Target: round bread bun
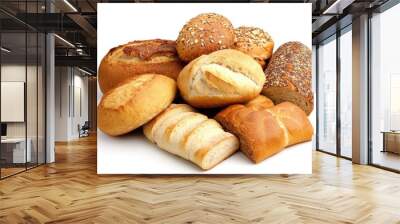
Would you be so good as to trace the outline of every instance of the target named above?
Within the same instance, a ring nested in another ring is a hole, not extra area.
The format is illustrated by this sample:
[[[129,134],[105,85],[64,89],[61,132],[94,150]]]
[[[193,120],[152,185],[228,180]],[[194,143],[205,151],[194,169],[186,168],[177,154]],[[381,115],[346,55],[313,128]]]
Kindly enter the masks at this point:
[[[125,134],[141,126],[149,121],[169,106],[172,102],[176,93],[176,82],[170,78],[162,75],[152,74],[144,74],[136,76],[125,81],[113,89],[107,92],[102,98],[97,110],[98,114],[98,122],[100,130],[109,135],[114,136]]]
[[[108,53],[102,60],[100,65],[98,78],[101,91],[105,93],[128,78],[141,74],[152,73],[165,75],[176,80],[177,76],[183,67],[182,63],[179,58],[176,52],[176,46],[175,41],[167,40],[155,39],[153,40],[148,40],[134,41],[111,49]]]
[[[225,106],[237,103],[244,103],[251,100],[259,95],[265,82],[265,76],[262,68],[253,58],[246,54],[234,49],[224,49],[212,53],[208,55],[204,55],[194,60],[185,66],[178,77],[177,83],[182,97],[192,106],[200,108],[212,108]]]
[[[183,26],[177,39],[177,51],[181,60],[188,62],[202,55],[211,53],[211,52],[232,47],[234,43],[234,29],[231,23],[228,19],[221,15],[213,13],[204,13],[206,14],[201,14],[193,18]]]
[[[241,26],[234,30],[235,34],[235,42],[233,48],[234,49],[241,51],[251,56],[252,56],[264,69],[266,65],[265,61],[271,57],[273,51],[274,43],[270,35],[266,32],[260,28],[252,27]]]

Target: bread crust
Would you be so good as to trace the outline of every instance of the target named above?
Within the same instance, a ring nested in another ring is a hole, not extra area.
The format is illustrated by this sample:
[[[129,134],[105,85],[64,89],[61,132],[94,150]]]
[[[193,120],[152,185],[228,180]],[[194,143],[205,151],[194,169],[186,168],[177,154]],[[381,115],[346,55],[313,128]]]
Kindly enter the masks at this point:
[[[165,75],[175,80],[182,69],[183,65],[176,53],[176,45],[174,41],[157,39],[152,40],[135,41],[122,45],[121,45],[110,50],[102,60],[99,67],[99,73],[98,78],[101,91],[105,93],[120,83],[127,79],[136,75],[150,73]]]
[[[165,76],[154,74],[143,74],[131,78],[121,83],[115,88],[107,92],[102,98],[97,108],[98,114],[98,122],[100,130],[109,135],[116,136],[125,134],[141,126],[149,121],[169,106],[175,97],[176,91],[176,84],[174,80]]]
[[[218,122],[213,119],[208,119],[205,115],[195,112],[193,108],[185,104],[173,104],[147,124],[143,128],[146,137],[151,141],[155,143],[162,149],[194,163],[205,170],[210,169],[224,160],[234,153],[239,147],[238,139],[233,135],[224,131]]]
[[[282,103],[278,105],[274,106],[265,98],[259,98],[249,102],[246,106],[239,104],[231,105],[217,114],[215,118],[226,130],[232,133],[239,138],[240,144],[240,150],[253,162],[258,163],[271,156],[281,151],[288,146],[302,142],[311,140],[313,132],[313,128],[304,111],[295,105],[289,102]]]
[[[193,18],[185,24],[181,30],[177,39],[177,50],[180,58],[184,61],[188,62],[202,55],[211,53],[211,52],[232,47],[234,43],[234,29],[230,21],[224,16],[214,13],[204,13]]]
[[[177,81],[180,93],[185,100],[191,105],[200,108],[208,108],[224,106],[236,103],[244,103],[258,96],[262,89],[265,79],[261,66],[251,57],[239,51],[231,49],[227,49],[214,52],[208,55],[204,55],[194,60],[186,66],[181,72]]]
[[[278,48],[271,58],[266,70],[265,69],[266,81],[263,89],[262,94],[272,99],[275,104],[287,101],[294,103],[303,109],[308,116],[312,112],[314,101],[313,103],[312,82],[311,84],[312,77],[311,50],[303,44],[299,42],[287,42]]]
[[[274,46],[274,42],[271,36],[266,32],[260,28],[254,27],[250,27],[242,26],[234,29],[235,35],[235,42],[233,48],[249,55],[252,57],[264,68],[266,67],[266,60],[270,58],[272,54]]]

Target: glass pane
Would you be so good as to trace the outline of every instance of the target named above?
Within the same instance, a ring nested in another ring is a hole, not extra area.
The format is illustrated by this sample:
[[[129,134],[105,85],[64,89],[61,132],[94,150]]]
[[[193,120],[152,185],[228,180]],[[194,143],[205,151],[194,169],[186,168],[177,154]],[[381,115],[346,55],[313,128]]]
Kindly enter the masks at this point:
[[[8,176],[25,170],[26,160],[30,161],[30,155],[31,151],[27,150],[26,137],[25,106],[26,76],[26,35],[24,31],[19,33],[1,33],[1,43],[2,49],[8,49],[6,50],[1,50],[2,57],[1,66],[1,121],[2,125],[1,154],[2,177]]]
[[[38,153],[37,155],[38,145],[37,139],[38,125],[37,113],[38,107],[37,108],[38,101],[37,99],[38,97],[37,93],[38,69],[37,65],[38,61],[38,48],[37,50],[38,42],[38,37],[36,32],[27,33],[27,83],[26,81],[27,91],[26,99],[27,107],[27,135],[28,151],[30,148],[30,157],[27,164],[28,168],[33,167],[37,165],[37,161]]]
[[[396,30],[398,26],[398,21],[400,21],[400,4],[380,14],[375,15],[372,19],[372,78],[371,82],[372,88],[372,111],[371,115],[372,125],[372,163],[393,169],[400,170],[400,105],[399,101],[400,89],[400,64],[398,58],[398,53],[400,49],[398,42],[400,38],[400,33]]]
[[[45,35],[39,32],[38,39],[38,75],[37,79],[38,85],[38,122],[38,141],[37,145],[38,149],[38,164],[42,164],[45,163],[45,106],[45,56],[46,58],[45,49]]]
[[[318,124],[318,136],[319,134],[318,145],[319,149],[325,151],[332,153],[336,153],[336,41],[336,37],[332,37],[331,40],[319,46],[318,51],[318,66],[318,109],[319,107],[318,116],[319,121]]]
[[[352,32],[351,30],[341,35],[340,40],[340,67],[341,71],[340,84],[340,108],[341,130],[341,155],[351,158],[352,156]]]

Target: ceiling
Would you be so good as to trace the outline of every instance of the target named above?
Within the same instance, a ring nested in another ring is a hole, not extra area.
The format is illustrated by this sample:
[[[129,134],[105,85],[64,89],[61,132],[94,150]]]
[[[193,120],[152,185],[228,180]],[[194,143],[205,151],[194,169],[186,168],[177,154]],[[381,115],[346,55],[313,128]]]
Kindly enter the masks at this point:
[[[25,41],[23,34],[19,34],[22,30],[24,33],[26,28],[31,31],[48,32],[55,32],[60,38],[55,38],[57,62],[61,65],[78,65],[82,63],[89,67],[94,71],[96,70],[97,3],[112,2],[175,2],[178,1],[146,0],[127,0],[123,1],[109,0],[47,0],[47,8],[45,0],[0,0],[0,21],[4,39],[3,46],[7,45],[15,49],[15,52],[24,51]],[[378,6],[388,0],[293,0],[289,1],[281,0],[254,0],[252,1],[239,1],[242,2],[258,2],[281,3],[312,3],[313,41],[318,41],[337,29],[333,28],[338,20],[348,17],[355,16],[359,13]],[[28,54],[35,48],[34,44],[28,44]],[[190,2],[206,2],[194,0]],[[217,2],[211,0],[207,2]],[[66,40],[69,44],[62,40]]]

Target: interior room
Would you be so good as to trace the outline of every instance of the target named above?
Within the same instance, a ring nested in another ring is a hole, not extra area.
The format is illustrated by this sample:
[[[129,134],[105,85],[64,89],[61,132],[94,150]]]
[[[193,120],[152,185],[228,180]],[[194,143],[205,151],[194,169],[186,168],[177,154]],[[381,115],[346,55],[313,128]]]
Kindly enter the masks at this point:
[[[400,133],[400,65],[397,54],[400,50],[398,26],[400,19],[400,2],[396,0],[273,0],[239,1],[245,3],[308,3],[312,8],[312,84],[314,96],[314,133],[312,141],[312,174],[234,175],[98,175],[97,157],[98,128],[97,123],[98,87],[97,70],[97,3],[157,3],[170,1],[60,0],[1,0],[0,5],[0,112],[1,133],[0,156],[0,223],[258,223],[400,223]]]

